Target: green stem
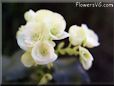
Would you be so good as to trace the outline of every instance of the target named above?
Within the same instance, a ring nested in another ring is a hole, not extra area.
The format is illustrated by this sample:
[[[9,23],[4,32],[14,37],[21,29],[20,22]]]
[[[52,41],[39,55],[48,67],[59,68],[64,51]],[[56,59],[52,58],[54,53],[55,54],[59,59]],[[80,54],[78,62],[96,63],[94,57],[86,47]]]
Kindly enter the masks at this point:
[[[72,44],[70,42],[67,48],[71,48]]]
[[[66,48],[62,48],[64,47],[64,42],[62,42],[58,44],[56,51],[57,54],[60,55],[58,54],[63,55],[67,54],[70,55],[78,55],[79,53],[80,52],[76,50],[80,47],[78,46],[71,47],[72,45],[69,41],[69,43],[67,47]]]

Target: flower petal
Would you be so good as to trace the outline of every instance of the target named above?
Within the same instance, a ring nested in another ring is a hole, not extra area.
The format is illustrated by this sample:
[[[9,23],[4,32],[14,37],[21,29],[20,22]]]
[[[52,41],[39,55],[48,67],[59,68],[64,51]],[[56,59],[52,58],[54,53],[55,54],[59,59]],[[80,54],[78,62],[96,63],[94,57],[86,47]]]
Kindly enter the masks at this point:
[[[26,50],[28,49],[28,47],[25,42],[26,38],[25,39],[24,27],[22,26],[18,29],[20,29],[17,33],[16,35],[17,41],[18,44],[21,49]]]
[[[38,23],[39,20],[41,23],[44,23],[42,24],[48,28],[50,28],[52,25],[53,21],[52,16],[53,18],[53,12],[49,10],[45,9],[41,9],[41,10],[36,11],[36,15],[35,19]]]
[[[55,42],[53,41],[48,41],[50,44],[51,45],[54,47],[56,46]]]
[[[92,64],[92,61],[86,61],[81,58],[79,58],[82,65],[85,70],[89,70],[87,69],[91,68]]]
[[[64,18],[61,14],[54,12],[53,21],[54,28],[57,28],[59,33],[57,34],[64,32],[64,31],[66,27],[66,22]]]
[[[69,35],[67,32],[63,32],[63,33],[56,36],[51,34],[50,35],[53,40],[59,40],[64,39],[70,36]]]
[[[69,41],[70,41],[72,45],[76,46],[77,45],[81,45],[85,38],[85,33],[83,29],[83,28],[80,27],[76,25],[74,25],[70,27],[69,32]]]
[[[36,64],[32,57],[30,52],[26,52],[22,55],[21,60],[24,65],[24,66],[29,67],[30,67]]]
[[[24,17],[26,21],[30,21],[35,19],[35,12],[32,10],[27,11],[24,15]]]
[[[79,59],[81,63],[84,68],[84,69],[88,70],[92,65],[93,57],[87,49],[80,46],[79,48],[79,52],[80,58]]]
[[[27,50],[31,47],[33,46],[33,42],[31,38],[32,32],[32,26],[35,26],[33,24],[35,23],[28,23],[25,25],[20,27],[19,30],[16,35],[18,46],[19,44],[20,48],[26,51]]]
[[[92,30],[88,29],[87,25],[83,24],[82,23],[82,27],[85,31],[86,35],[86,40],[84,44],[84,46],[89,47],[87,48],[91,48],[99,46],[100,44],[98,41],[98,37],[96,33]]]

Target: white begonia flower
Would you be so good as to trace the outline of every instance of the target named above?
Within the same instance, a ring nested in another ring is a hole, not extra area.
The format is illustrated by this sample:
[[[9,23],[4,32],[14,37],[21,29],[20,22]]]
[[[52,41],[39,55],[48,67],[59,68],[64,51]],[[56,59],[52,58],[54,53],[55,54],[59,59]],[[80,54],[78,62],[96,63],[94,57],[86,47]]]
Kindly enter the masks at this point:
[[[79,59],[84,69],[88,70],[92,65],[93,57],[90,53],[86,48],[80,46],[79,49],[79,55],[80,55]]]
[[[49,29],[45,28],[45,26],[39,23],[33,22],[34,21],[30,22],[29,22],[25,25],[20,27],[19,30],[16,35],[17,41],[17,42],[20,47],[21,48],[26,51],[27,50],[31,47],[33,47],[38,40],[48,40],[49,38]]]
[[[51,11],[50,10],[42,9],[43,10],[39,10],[34,13],[35,12],[31,10],[25,13],[25,19],[28,21],[34,21],[39,22],[46,26],[46,28],[49,28],[50,30],[50,35],[53,40],[58,40],[66,38],[69,36],[67,32],[65,32],[66,24],[66,22],[62,15],[59,14]]]
[[[24,65],[24,66],[29,67],[36,65],[36,64],[31,55],[31,52],[26,52],[22,55],[21,60]]]
[[[96,33],[92,30],[87,27],[88,26],[84,24],[83,23],[81,27],[84,29],[84,30],[86,34],[86,38],[84,43],[84,47],[85,46],[89,48],[91,48],[99,46],[100,44],[98,41],[98,37]]]
[[[96,33],[92,30],[91,30],[84,24],[83,23],[81,27],[76,25],[71,26],[69,30],[69,40],[75,47],[75,45],[79,45],[83,44],[83,46],[90,48],[92,48],[98,46],[99,46],[98,37]]]
[[[38,41],[37,44],[36,43],[32,50],[32,56],[35,62],[38,64],[42,65],[47,64],[56,60],[57,58],[57,56],[54,51],[54,47],[47,41]]]
[[[76,25],[72,25],[69,30],[69,41],[70,41],[72,45],[76,46],[77,45],[81,45],[84,40],[86,36],[85,37],[85,33],[83,29],[83,28],[80,27]]]
[[[36,17],[37,21],[41,21],[45,24],[50,28],[50,34],[53,40],[58,40],[63,39],[67,37],[68,37],[68,33],[64,31],[66,27],[66,22],[62,15],[58,14],[60,13],[52,12],[53,11],[42,9],[44,10],[38,10],[36,13]]]

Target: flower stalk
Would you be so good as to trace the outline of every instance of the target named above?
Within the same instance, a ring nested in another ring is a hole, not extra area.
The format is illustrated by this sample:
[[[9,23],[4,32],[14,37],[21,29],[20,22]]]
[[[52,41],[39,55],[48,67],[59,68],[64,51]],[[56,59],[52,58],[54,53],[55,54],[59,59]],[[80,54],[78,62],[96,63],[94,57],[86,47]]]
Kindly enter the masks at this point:
[[[80,46],[73,46],[73,48],[71,43],[69,43],[67,47],[64,48],[64,44],[66,44],[64,42],[60,42],[57,47],[56,50],[56,54],[61,55],[67,55],[65,54],[70,55],[78,55],[79,54],[78,47]]]

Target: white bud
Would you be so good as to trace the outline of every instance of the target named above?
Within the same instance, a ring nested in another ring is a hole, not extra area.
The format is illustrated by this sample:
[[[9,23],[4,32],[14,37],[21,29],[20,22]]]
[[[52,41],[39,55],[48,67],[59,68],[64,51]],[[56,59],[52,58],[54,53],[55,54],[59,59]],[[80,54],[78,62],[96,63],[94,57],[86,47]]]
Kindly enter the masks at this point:
[[[33,66],[34,64],[35,66],[35,62],[32,57],[30,52],[26,52],[22,55],[21,60],[24,65],[24,66],[29,67]]]
[[[28,10],[30,11],[25,12],[24,17],[26,21],[30,21],[35,19],[35,12],[32,10]]]

